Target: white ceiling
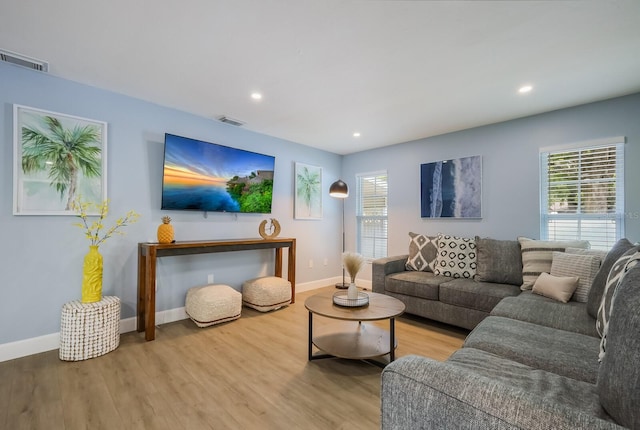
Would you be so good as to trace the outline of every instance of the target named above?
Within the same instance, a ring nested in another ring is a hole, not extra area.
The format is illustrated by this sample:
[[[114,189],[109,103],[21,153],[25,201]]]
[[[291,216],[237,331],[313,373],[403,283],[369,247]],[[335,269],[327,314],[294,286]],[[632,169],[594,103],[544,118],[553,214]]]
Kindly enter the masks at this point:
[[[633,93],[640,92],[640,0],[520,1],[264,0],[117,0],[102,1],[0,0],[0,48],[49,61],[51,74],[211,118],[225,115],[246,122],[244,128],[340,154],[345,154]],[[535,87],[528,95],[518,94],[517,89],[527,82]],[[254,90],[264,94],[259,103],[249,97]]]

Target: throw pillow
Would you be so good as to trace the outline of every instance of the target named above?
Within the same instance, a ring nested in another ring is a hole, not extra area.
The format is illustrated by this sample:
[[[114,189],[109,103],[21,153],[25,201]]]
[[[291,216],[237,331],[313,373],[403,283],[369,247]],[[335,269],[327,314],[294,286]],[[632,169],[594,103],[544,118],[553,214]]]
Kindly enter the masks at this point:
[[[521,287],[522,291],[531,289],[540,273],[545,272],[550,273],[554,251],[564,252],[566,248],[570,247],[575,248],[589,248],[589,241],[542,241],[523,237],[518,237],[521,248],[523,267],[523,283]]]
[[[519,243],[514,240],[498,240],[487,238],[481,238],[476,235],[475,240],[476,244],[477,260],[476,274],[474,279],[481,282],[490,282],[517,285],[522,285],[522,261],[520,247]]]
[[[604,317],[601,327],[602,332],[601,337],[599,357],[599,361],[602,362],[606,351],[606,340],[609,324],[609,320],[611,316],[611,308],[616,298],[616,294],[619,285],[621,285],[626,274],[630,269],[638,264],[640,260],[640,251],[636,250],[636,253],[629,253],[628,257],[624,259],[624,266],[620,272],[619,271],[615,277],[615,287],[609,289],[609,282],[606,289],[601,308],[605,308],[602,313]],[[607,304],[604,299],[608,296],[609,290],[613,290],[613,291]],[[612,273],[618,264],[617,261],[612,269]],[[623,260],[622,256],[618,261]],[[598,328],[598,319],[596,327]]]
[[[603,261],[599,270],[595,277],[588,295],[587,307],[587,311],[590,316],[594,318],[597,318],[598,311],[602,298],[608,275],[612,267],[618,259],[621,256],[627,251],[634,246],[634,245],[625,238],[618,241],[607,254]]]
[[[625,272],[625,266],[639,250],[640,246],[633,246],[621,256],[618,259],[612,267],[608,275],[607,280],[600,305],[598,310],[596,322],[596,328],[598,333],[602,338],[604,335],[607,324],[608,326],[609,314],[613,295],[618,284]]]
[[[604,260],[607,254],[607,250],[593,249],[589,249],[575,248],[569,247],[565,249],[565,253],[569,254],[586,255],[595,256],[600,258],[600,260]]]
[[[437,239],[438,247],[438,253],[436,259],[436,265],[434,271],[435,275],[441,275],[456,278],[471,278],[475,275],[477,263],[476,250],[476,244],[474,239],[439,234]]]
[[[574,293],[573,300],[584,303],[587,302],[588,293],[594,279],[599,269],[601,261],[599,256],[593,255],[586,255],[572,254],[554,251],[553,254],[552,265],[550,274],[554,276],[575,276],[579,278],[578,287]]]
[[[564,303],[568,302],[578,286],[578,277],[574,276],[556,276],[543,272],[538,277],[532,288],[532,292]]]
[[[409,255],[405,267],[408,271],[423,271],[428,272],[433,271],[437,253],[437,236],[432,237],[410,232],[409,235]]]

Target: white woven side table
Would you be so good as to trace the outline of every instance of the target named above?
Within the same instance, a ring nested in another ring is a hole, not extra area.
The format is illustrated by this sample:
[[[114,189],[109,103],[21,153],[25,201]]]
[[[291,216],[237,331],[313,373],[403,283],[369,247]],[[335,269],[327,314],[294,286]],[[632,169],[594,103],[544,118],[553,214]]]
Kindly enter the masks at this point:
[[[60,338],[59,359],[66,361],[78,361],[98,357],[116,349],[119,345],[120,339],[119,329],[120,317],[120,298],[113,296],[104,296],[99,302],[87,303],[76,301],[65,303],[62,308]]]

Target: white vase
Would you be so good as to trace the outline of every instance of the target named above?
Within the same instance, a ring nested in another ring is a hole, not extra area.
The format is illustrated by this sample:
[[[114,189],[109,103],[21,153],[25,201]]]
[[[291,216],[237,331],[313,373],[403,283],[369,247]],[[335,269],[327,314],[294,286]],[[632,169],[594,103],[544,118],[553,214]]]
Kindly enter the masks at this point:
[[[358,298],[358,290],[356,286],[355,282],[351,282],[348,288],[347,293],[347,298],[351,300],[353,299],[354,300]]]

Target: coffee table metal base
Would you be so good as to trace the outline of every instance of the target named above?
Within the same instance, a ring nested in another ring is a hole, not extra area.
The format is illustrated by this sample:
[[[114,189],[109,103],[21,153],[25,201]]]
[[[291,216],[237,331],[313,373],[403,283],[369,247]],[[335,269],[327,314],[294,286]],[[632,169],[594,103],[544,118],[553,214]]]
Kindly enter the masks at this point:
[[[316,332],[314,334],[313,321],[313,312],[309,312],[308,359],[313,360],[328,358],[340,358],[362,360],[381,367],[395,360],[395,350],[397,343],[395,336],[395,318],[389,318],[390,327],[388,331],[372,324],[356,321],[343,321],[316,328]],[[389,355],[388,362],[373,359]],[[322,352],[313,354],[313,345]]]

